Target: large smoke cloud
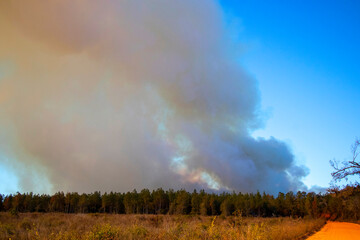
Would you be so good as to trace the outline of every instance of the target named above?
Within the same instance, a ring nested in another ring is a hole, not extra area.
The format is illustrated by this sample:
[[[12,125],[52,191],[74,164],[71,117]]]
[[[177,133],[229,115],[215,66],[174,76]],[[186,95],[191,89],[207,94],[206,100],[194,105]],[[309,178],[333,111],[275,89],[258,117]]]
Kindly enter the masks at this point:
[[[294,157],[286,144],[273,138],[268,140],[251,138],[251,131],[262,125],[259,115],[259,94],[256,81],[247,75],[238,64],[235,45],[228,36],[220,7],[217,2],[207,1],[88,1],[74,0],[48,1],[35,0],[31,1],[1,1],[0,6],[0,124],[0,147],[2,164],[16,171],[23,191],[36,191],[47,182],[52,186],[51,190],[78,191],[110,190],[125,191],[135,188],[196,188],[249,191],[264,190],[271,192],[294,190],[304,188],[301,178],[307,174],[306,169],[295,164]]]

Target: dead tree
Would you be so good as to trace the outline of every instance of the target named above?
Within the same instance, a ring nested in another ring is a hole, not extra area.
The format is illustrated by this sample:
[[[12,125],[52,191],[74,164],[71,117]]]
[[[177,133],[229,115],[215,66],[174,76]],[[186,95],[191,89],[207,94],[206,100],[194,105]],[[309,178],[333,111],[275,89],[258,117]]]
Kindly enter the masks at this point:
[[[348,176],[356,175],[360,175],[360,164],[359,159],[357,159],[358,156],[360,152],[360,141],[358,138],[354,143],[351,148],[352,152],[352,160],[347,161],[343,161],[340,165],[337,160],[330,160],[330,163],[332,167],[333,167],[335,171],[331,173],[332,176],[334,181],[339,181],[343,179],[348,179]]]

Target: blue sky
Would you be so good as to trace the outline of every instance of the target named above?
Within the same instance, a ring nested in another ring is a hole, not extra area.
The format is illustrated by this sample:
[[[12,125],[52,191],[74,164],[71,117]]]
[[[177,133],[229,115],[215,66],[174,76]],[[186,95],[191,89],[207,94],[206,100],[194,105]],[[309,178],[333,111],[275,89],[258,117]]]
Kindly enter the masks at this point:
[[[220,1],[224,8],[231,27],[237,30],[235,35],[243,45],[242,49],[243,53],[241,63],[259,83],[262,99],[262,106],[268,116],[265,127],[255,132],[254,136],[268,137],[273,136],[285,141],[290,144],[298,161],[309,167],[310,173],[304,182],[309,186],[316,185],[327,187],[331,179],[329,160],[335,158],[341,160],[347,159],[351,156],[350,147],[356,137],[360,137],[360,127],[359,123],[360,115],[360,63],[358,59],[360,54],[360,1],[270,1]]]

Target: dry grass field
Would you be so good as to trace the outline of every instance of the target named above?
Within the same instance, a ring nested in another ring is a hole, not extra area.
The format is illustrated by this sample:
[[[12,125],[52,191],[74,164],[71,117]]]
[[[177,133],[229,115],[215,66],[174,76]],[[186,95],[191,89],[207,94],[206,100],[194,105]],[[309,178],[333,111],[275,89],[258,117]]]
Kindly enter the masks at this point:
[[[12,215],[3,211],[0,215],[0,239],[110,239],[224,239],[255,239],[259,240],[264,239],[274,239],[278,240],[293,239],[303,239],[310,234],[319,229],[325,224],[325,220],[319,219],[266,218],[244,218],[240,216],[223,217],[221,216],[213,217],[174,215],[141,215],[99,214],[74,214],[52,213],[23,213]]]

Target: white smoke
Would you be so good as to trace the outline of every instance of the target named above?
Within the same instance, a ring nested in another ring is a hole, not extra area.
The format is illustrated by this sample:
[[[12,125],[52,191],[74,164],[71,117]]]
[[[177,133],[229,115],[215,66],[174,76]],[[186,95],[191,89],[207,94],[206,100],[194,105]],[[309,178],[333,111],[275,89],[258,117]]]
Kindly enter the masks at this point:
[[[293,190],[304,188],[301,178],[307,175],[305,167],[295,165],[294,157],[287,145],[275,139],[253,139],[249,134],[261,124],[258,87],[256,81],[247,75],[237,62],[238,57],[224,25],[221,7],[214,1],[114,1],[45,1],[35,0],[30,2],[18,1],[1,1],[0,6],[0,65],[7,66],[0,77],[0,130],[12,141],[0,141],[1,154],[11,161],[7,166],[16,170],[23,191],[36,191],[41,181],[49,182],[53,190],[89,192],[95,190],[110,191],[125,191],[137,188],[198,188],[248,191],[265,190],[269,192]]]

